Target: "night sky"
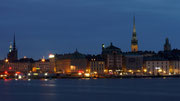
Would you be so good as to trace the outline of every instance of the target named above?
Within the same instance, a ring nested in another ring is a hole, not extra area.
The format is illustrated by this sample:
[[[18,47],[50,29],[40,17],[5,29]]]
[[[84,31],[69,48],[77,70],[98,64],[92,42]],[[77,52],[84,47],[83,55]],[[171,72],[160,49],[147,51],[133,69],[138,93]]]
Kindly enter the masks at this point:
[[[16,35],[16,40],[19,56],[20,57],[26,56],[31,57],[35,59],[42,58],[44,55],[47,59],[49,53],[69,53],[74,52],[77,47],[79,52],[86,54],[97,54],[101,53],[101,44],[105,44],[107,47],[112,41],[115,46],[119,47],[123,51],[130,51],[130,48],[133,25],[133,15],[137,16],[136,17],[136,27],[137,35],[139,42],[139,50],[152,50],[156,51],[163,50],[163,46],[166,37],[168,37],[173,48],[180,48],[180,39],[180,1],[178,0],[1,0],[0,3],[0,59],[3,59],[7,55],[10,42],[14,41],[13,40],[13,35],[15,31]]]

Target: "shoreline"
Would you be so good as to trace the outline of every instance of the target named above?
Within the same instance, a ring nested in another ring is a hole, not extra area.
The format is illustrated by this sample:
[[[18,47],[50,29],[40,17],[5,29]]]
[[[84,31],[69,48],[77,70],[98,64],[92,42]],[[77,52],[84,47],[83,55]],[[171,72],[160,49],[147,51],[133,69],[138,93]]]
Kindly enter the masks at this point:
[[[146,79],[161,78],[163,79],[168,78],[180,78],[180,75],[171,75],[163,76],[159,75],[161,76],[115,76],[101,77],[71,77],[67,76],[57,77],[36,77],[24,78],[20,79],[16,78],[7,78],[9,77],[5,78],[0,78],[1,79],[9,79],[18,80],[16,79],[21,80],[25,80],[32,79],[30,80],[36,79],[34,80],[49,79]]]

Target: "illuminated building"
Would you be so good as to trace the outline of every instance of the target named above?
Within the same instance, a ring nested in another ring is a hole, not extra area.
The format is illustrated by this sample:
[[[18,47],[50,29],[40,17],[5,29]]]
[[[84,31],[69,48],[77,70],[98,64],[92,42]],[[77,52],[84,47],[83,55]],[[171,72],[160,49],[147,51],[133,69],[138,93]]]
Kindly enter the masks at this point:
[[[180,59],[176,59],[168,61],[170,62],[170,73],[175,74],[180,74]]]
[[[50,59],[50,63],[52,67],[51,68],[55,67],[56,68],[56,72],[59,73],[65,73],[78,72],[80,70],[85,71],[87,66],[87,62],[86,57],[85,55],[80,53],[76,50],[74,53],[66,54],[56,54],[55,57]]]
[[[104,74],[105,67],[105,63],[104,60],[101,55],[96,55],[98,56],[92,55],[94,56],[87,56],[88,62],[87,69],[89,69],[89,72],[92,74],[96,74],[100,75]]]
[[[133,22],[133,32],[131,42],[131,51],[133,52],[137,52],[138,50],[138,42],[136,34],[135,20],[135,15],[134,17]]]
[[[53,54],[49,54],[50,67],[50,72],[55,73],[56,73],[56,66],[57,68],[56,63],[55,55]]]
[[[142,69],[143,65],[143,55],[142,55],[138,53],[131,52],[127,53],[124,53],[123,56],[123,65],[126,71],[131,70],[133,70],[134,75],[135,73],[138,74],[140,70],[141,72],[143,68]]]
[[[10,45],[9,52],[7,56],[9,61],[12,62],[18,60],[18,52],[16,48],[15,34],[14,33],[14,38],[13,47],[11,43]]]
[[[49,60],[47,60],[43,58],[43,59],[36,61],[33,63],[33,68],[39,69],[37,70],[35,71],[37,72],[43,73],[52,72],[50,68],[50,64]]]
[[[147,73],[149,73],[151,75],[169,75],[170,71],[169,73],[170,67],[170,63],[168,59],[162,57],[156,56],[152,56],[154,57],[145,57],[144,60],[145,58],[144,62],[145,60],[144,64],[145,63],[146,70],[147,68]]]
[[[13,62],[4,63],[3,68],[1,68],[1,71],[5,71],[5,70],[9,72],[16,72],[27,73],[32,70],[32,65],[34,61],[33,59],[29,58],[23,58],[17,61]]]
[[[105,48],[103,43],[102,48],[102,57],[104,58],[105,64],[105,68],[109,70],[112,70],[113,74],[114,72],[115,74],[116,70],[122,70],[122,52],[120,48],[116,47],[111,43],[110,46],[106,47]]]

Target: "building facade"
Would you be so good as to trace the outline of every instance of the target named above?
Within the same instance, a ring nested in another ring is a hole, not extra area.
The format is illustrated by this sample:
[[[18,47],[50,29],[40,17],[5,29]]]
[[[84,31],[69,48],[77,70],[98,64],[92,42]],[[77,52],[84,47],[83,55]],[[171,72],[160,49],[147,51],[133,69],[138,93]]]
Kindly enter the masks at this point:
[[[99,75],[103,75],[105,72],[105,64],[104,60],[101,55],[96,55],[98,56],[93,55],[95,56],[87,56],[88,63],[87,68],[88,69],[90,70],[90,73],[96,75],[96,74]]]
[[[123,65],[124,63],[125,72],[131,72],[132,74],[136,74],[141,72],[142,70],[143,72],[143,55],[138,54],[138,53],[131,52],[129,53],[125,53],[123,59],[124,57],[123,61],[124,59]]]
[[[32,71],[35,70],[34,72],[47,73],[52,73],[50,66],[50,61],[45,59],[41,59],[41,60],[36,61],[33,63],[33,67]]]
[[[57,73],[69,74],[73,72],[84,71],[86,70],[87,64],[87,60],[85,55],[80,53],[76,50],[74,53],[66,54],[56,54],[54,58],[50,59],[50,66],[54,66],[50,68],[54,68],[54,69],[56,72]]]
[[[2,71],[13,72],[20,72],[25,74],[31,71],[32,69],[34,60],[30,58],[23,58],[19,60],[14,62],[11,62],[7,61],[9,62],[4,62],[3,68],[1,69]]]
[[[169,60],[161,57],[149,57],[145,59],[145,66],[147,70],[147,73],[150,75],[169,75],[170,71],[170,64]]]
[[[102,56],[104,59],[105,63],[105,67],[110,73],[114,74],[115,73],[116,75],[116,71],[121,71],[122,69],[122,52],[120,48],[116,47],[111,43],[110,46],[106,47],[105,47],[103,43],[102,48]]]

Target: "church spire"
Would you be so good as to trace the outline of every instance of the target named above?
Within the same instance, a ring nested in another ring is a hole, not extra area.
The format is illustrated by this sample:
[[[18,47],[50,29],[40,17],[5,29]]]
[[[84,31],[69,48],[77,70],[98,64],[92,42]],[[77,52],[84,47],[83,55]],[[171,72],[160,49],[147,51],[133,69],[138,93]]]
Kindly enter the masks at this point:
[[[17,59],[18,61],[18,53],[16,47],[15,34],[14,32],[14,37],[13,44],[14,45],[10,44],[9,52],[7,56],[9,61],[12,62],[16,61]]]
[[[133,22],[133,33],[136,33],[135,21],[135,17],[134,15]]]
[[[133,30],[131,42],[131,51],[133,52],[137,52],[138,50],[138,41],[136,36],[136,32],[135,21],[135,15],[133,18]]]
[[[16,50],[16,44],[15,37],[15,33],[14,31],[14,35],[13,46],[13,50]]]

